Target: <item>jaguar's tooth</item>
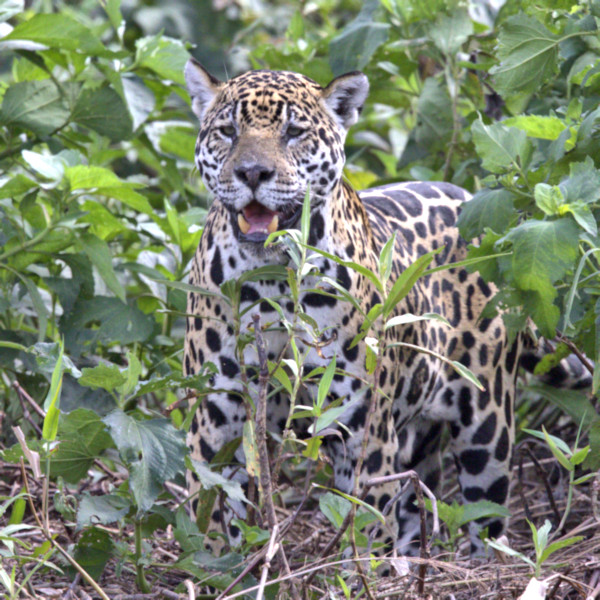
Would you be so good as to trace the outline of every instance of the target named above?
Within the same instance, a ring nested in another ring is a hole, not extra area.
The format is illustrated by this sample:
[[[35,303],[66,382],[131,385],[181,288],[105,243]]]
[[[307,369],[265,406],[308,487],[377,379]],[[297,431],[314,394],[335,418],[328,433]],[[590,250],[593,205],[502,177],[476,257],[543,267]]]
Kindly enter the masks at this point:
[[[274,233],[278,228],[279,223],[279,219],[277,214],[275,214],[267,227],[267,231],[270,233]]]
[[[246,220],[242,214],[243,213],[238,213],[237,219],[238,225],[240,229],[243,234],[247,234],[250,229],[250,223]]]

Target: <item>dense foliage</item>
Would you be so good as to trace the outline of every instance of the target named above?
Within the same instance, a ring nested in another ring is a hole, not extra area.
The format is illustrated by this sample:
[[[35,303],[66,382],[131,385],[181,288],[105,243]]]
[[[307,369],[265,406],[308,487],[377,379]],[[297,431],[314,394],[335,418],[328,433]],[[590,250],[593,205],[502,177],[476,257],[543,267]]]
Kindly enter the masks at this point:
[[[192,164],[196,130],[183,80],[183,66],[191,53],[222,78],[253,66],[299,71],[324,84],[341,73],[361,68],[369,77],[372,89],[362,119],[348,137],[346,178],[358,189],[393,180],[430,179],[451,181],[475,193],[461,216],[461,232],[467,240],[481,236],[470,251],[471,258],[491,257],[475,266],[500,289],[488,311],[499,309],[514,333],[533,322],[538,333],[553,341],[558,334],[558,358],[575,347],[586,354],[594,369],[594,392],[600,386],[600,239],[597,225],[600,209],[600,1],[557,1],[491,3],[408,0],[318,0],[301,4],[286,2],[128,2],[56,2],[0,0],[0,49],[6,58],[0,65],[0,408],[5,414],[1,435],[6,447],[15,442],[10,426],[19,422],[32,448],[48,458],[49,474],[76,486],[101,454],[126,467],[130,480],[100,501],[83,493],[75,509],[58,497],[55,505],[90,535],[81,537],[76,554],[85,565],[85,547],[98,549],[87,569],[97,577],[107,559],[121,552],[96,525],[128,518],[136,530],[135,562],[142,564],[141,536],[168,522],[176,525],[185,552],[180,566],[200,576],[204,563],[186,559],[200,548],[192,534],[195,526],[180,509],[175,516],[161,509],[165,482],[183,475],[185,414],[177,407],[166,420],[158,411],[177,400],[176,390],[205,386],[206,375],[184,381],[181,368],[186,269],[198,243],[209,200]],[[578,396],[565,410],[592,425],[591,446],[600,449],[600,427],[589,402]],[[29,416],[35,403],[47,414],[43,422]],[[599,468],[600,452],[590,454],[589,466]],[[144,572],[138,567],[138,585],[145,590]],[[18,450],[6,451],[5,460],[17,460]],[[224,484],[215,474],[209,485]],[[62,441],[55,452],[47,442]]]

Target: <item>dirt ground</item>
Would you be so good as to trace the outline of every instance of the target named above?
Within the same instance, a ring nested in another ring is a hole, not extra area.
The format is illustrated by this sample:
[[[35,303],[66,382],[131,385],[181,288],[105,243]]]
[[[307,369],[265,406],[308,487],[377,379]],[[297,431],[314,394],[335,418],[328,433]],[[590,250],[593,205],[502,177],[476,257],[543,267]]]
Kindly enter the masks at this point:
[[[294,519],[294,524],[286,534],[284,549],[291,575],[281,585],[278,598],[340,598],[463,600],[479,599],[502,600],[567,600],[600,598],[600,478],[596,478],[574,488],[569,516],[563,529],[552,541],[581,536],[582,540],[551,555],[543,564],[540,577],[541,584],[534,590],[533,569],[520,558],[493,551],[488,559],[468,560],[439,552],[428,560],[423,582],[415,565],[407,574],[379,579],[373,571],[363,568],[364,580],[356,574],[346,581],[348,588],[346,596],[334,576],[334,569],[342,570],[338,555],[316,559],[335,533],[314,503],[307,502]],[[511,548],[535,559],[531,532],[526,519],[540,527],[547,518],[551,521],[554,531],[564,514],[568,487],[568,473],[559,466],[544,444],[529,440],[516,446],[510,506],[511,518],[507,537]],[[149,539],[153,565],[148,568],[148,578],[152,586],[152,593],[140,594],[135,585],[135,573],[130,563],[118,571],[115,559],[110,561],[99,581],[99,586],[110,600],[234,598],[233,592],[220,596],[204,589],[187,573],[171,566],[182,552],[170,529]],[[102,598],[78,576],[73,578],[42,567],[35,574],[20,597],[37,599],[84,600]],[[17,466],[0,463],[0,496],[10,497],[22,489],[21,474]],[[66,526],[60,514],[50,511],[51,530],[62,547],[67,548],[78,538],[73,526]],[[45,541],[38,528],[33,528],[19,535],[20,539],[36,549]],[[107,527],[110,536],[133,546],[133,532]],[[267,575],[267,583],[286,576],[275,555]],[[255,554],[246,557],[247,564],[256,563],[251,572],[258,581],[265,561]],[[88,492],[102,494],[109,482],[107,477],[85,485]],[[296,510],[293,506],[286,510],[278,509],[279,523],[287,521]],[[33,494],[39,498],[41,484],[31,481]],[[21,570],[19,581],[34,563],[16,567]],[[28,510],[23,522],[36,525]],[[3,567],[9,571],[15,561],[3,560]],[[575,436],[572,426],[560,434],[564,436]],[[55,555],[50,560],[64,567],[64,562]],[[449,489],[445,499],[450,499],[457,490]],[[265,598],[274,598],[267,584]],[[7,525],[5,515],[0,518],[0,527]],[[362,588],[365,580],[369,585],[369,595]],[[290,581],[294,581],[295,591],[287,586]]]

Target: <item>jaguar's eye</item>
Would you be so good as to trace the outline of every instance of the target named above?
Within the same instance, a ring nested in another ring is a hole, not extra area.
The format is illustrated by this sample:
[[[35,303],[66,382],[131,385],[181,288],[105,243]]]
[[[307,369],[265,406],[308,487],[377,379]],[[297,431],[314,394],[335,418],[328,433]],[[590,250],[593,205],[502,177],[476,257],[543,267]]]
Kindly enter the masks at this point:
[[[299,137],[305,130],[297,126],[291,125],[287,127],[286,132],[287,137],[292,138]]]
[[[227,125],[219,127],[219,129],[220,133],[224,136],[228,138],[233,138],[236,134],[236,130],[234,126],[232,125]]]

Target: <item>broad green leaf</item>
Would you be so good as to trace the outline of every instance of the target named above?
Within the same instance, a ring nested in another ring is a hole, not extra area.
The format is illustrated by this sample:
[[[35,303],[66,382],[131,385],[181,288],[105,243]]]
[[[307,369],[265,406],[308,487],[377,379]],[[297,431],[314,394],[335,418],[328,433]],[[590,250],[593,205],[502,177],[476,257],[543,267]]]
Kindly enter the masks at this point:
[[[600,200],[600,170],[595,168],[594,163],[590,156],[583,162],[569,164],[570,170],[569,176],[558,185],[564,195],[566,203],[572,204],[578,201],[591,204]]]
[[[535,115],[519,115],[502,120],[502,123],[508,127],[516,128],[525,131],[529,137],[550,140],[556,140],[565,129],[566,125],[562,120],[555,116]]]
[[[107,494],[100,496],[92,496],[88,492],[84,492],[80,497],[77,513],[77,529],[80,530],[86,527],[99,524],[108,525],[119,521],[126,515],[129,510],[131,505],[130,501],[122,496],[115,494]]]
[[[79,384],[94,389],[102,388],[109,392],[113,392],[118,388],[126,383],[127,379],[126,375],[118,366],[113,364],[109,365],[102,363],[94,368],[82,368],[82,375],[79,379]]]
[[[430,39],[440,51],[449,56],[453,56],[460,50],[462,46],[473,33],[473,24],[466,8],[457,8],[449,15],[441,11],[435,21],[429,24],[427,34]]]
[[[39,372],[43,373],[47,375],[52,375],[58,363],[63,372],[67,372],[75,378],[81,377],[81,372],[67,355],[64,354],[60,343],[56,342],[51,343],[43,342],[39,342],[25,349],[25,350],[35,356]]]
[[[434,145],[439,145],[449,138],[453,129],[453,119],[450,98],[446,87],[436,79],[432,77],[426,79],[417,104],[417,122],[414,132],[415,140],[420,146],[427,147]]]
[[[507,507],[487,500],[478,500],[480,501],[465,504],[459,525],[461,526],[475,520],[488,517],[510,517],[510,512]]]
[[[99,89],[84,89],[78,97],[71,116],[72,120],[79,124],[107,137],[112,141],[118,141],[130,139],[133,128],[133,123],[128,109],[120,95],[110,87],[106,86]]]
[[[542,383],[538,379],[533,383],[529,383],[523,390],[524,393],[543,397],[562,409],[568,415],[572,418],[575,424],[584,423],[585,426],[595,413],[595,410],[586,392],[569,389],[559,389],[550,385],[546,385]]]
[[[143,187],[141,184],[135,183],[124,182],[112,171],[103,167],[84,165],[79,165],[65,168],[65,174],[70,184],[71,190],[101,188],[108,188],[122,186],[129,188]]]
[[[91,233],[85,233],[80,236],[81,246],[90,260],[97,269],[99,274],[102,278],[108,287],[121,301],[125,302],[126,298],[125,291],[115,274],[112,264],[112,257],[107,243]]]
[[[176,474],[184,471],[184,461],[187,451],[183,432],[176,429],[168,419],[161,418],[139,421],[118,409],[108,414],[102,421],[107,425],[109,432],[119,451],[120,456],[130,471],[129,486],[135,498],[138,513],[148,511],[162,490],[164,483],[173,478]]]
[[[571,214],[577,223],[585,232],[594,237],[598,234],[598,227],[596,219],[589,205],[578,200],[577,202],[566,204],[561,209]]]
[[[228,478],[213,470],[207,464],[192,459],[191,462],[194,470],[198,476],[201,486],[207,490],[217,486],[223,489],[229,498],[241,502],[247,502],[244,492],[240,483],[232,479]]]
[[[78,408],[70,413],[61,415],[59,426],[59,442],[57,450],[52,453],[50,467],[52,476],[61,476],[68,482],[75,485],[85,478],[88,470],[92,465],[94,460],[105,450],[113,446],[112,441],[106,430],[105,425],[94,411]]]
[[[69,118],[69,109],[64,97],[54,83],[50,79],[39,81],[26,81],[12,84],[5,93],[0,110],[0,124],[10,127],[20,127],[25,128],[40,136],[48,135],[64,126]]]
[[[17,40],[30,40],[54,48],[78,52],[88,56],[102,56],[111,57],[114,53],[108,51],[99,39],[86,26],[66,15],[61,13],[37,13],[32,18],[18,24],[11,33],[2,38],[2,42]]]
[[[462,205],[457,224],[463,238],[470,240],[483,234],[486,227],[498,233],[503,233],[517,214],[514,205],[514,195],[504,188],[498,189],[482,188],[473,197]]]
[[[572,267],[578,255],[578,227],[571,218],[563,218],[556,220],[546,220],[542,221],[532,220],[523,223],[509,232],[505,239],[512,241],[513,245],[512,265],[516,283],[522,290],[535,290],[544,296],[548,291],[547,286],[564,276],[567,270]]]
[[[96,580],[100,578],[108,561],[113,556],[114,544],[109,533],[103,529],[92,527],[84,532],[75,546],[73,556],[77,563],[82,566],[89,575]]]
[[[340,491],[341,490],[332,490],[324,486],[317,484],[313,484],[315,487],[331,491],[345,499],[351,503],[355,504],[364,508],[377,518],[381,523],[385,523],[385,519],[381,512],[375,507],[360,499]]]
[[[342,524],[351,507],[351,503],[337,494],[331,492],[327,492],[319,497],[319,509],[337,530]]]
[[[136,62],[138,66],[152,70],[163,79],[170,80],[181,85],[185,85],[184,74],[184,67],[189,57],[188,53],[183,42],[160,34],[156,36],[147,37],[136,40]]]
[[[209,368],[214,364],[210,363],[204,363],[202,372],[191,376],[185,376],[178,372],[174,372],[162,377],[158,376],[153,377],[149,380],[141,381],[132,396],[134,398],[146,394],[155,392],[161,390],[176,388],[180,389],[185,388],[199,390],[206,388],[209,381],[213,374],[217,370]]]
[[[375,21],[375,14],[379,6],[379,0],[367,0],[363,5],[360,12],[329,44],[329,52],[331,69],[336,76],[349,72],[362,69],[366,66],[374,52],[388,39],[390,24]]]
[[[99,341],[106,343],[118,342],[124,345],[147,340],[153,332],[154,320],[151,316],[146,315],[136,308],[123,303],[118,298],[101,296],[90,298],[79,298],[68,315],[64,316],[61,320],[61,329],[64,333],[66,346],[72,354],[77,354],[82,351],[84,344]],[[87,328],[87,324],[94,324],[93,328]]]
[[[518,92],[534,92],[557,71],[557,55],[560,38],[552,33],[536,19],[523,13],[507,18],[502,25],[499,33],[497,53],[500,63],[489,71],[494,77],[497,90],[502,94],[514,94]]]
[[[477,153],[482,160],[482,166],[493,173],[501,174],[509,170],[518,170],[529,162],[532,146],[525,132],[519,129],[507,127],[501,123],[494,123],[486,126],[480,118],[473,123],[471,130]]]
[[[28,177],[20,173],[13,177],[1,186],[0,187],[0,199],[11,198],[16,198],[26,193],[33,188],[37,187],[37,183]]]
[[[560,208],[564,203],[564,197],[562,192],[558,186],[554,186],[544,183],[538,183],[534,189],[534,197],[536,205],[548,216],[554,216],[560,214]]]

